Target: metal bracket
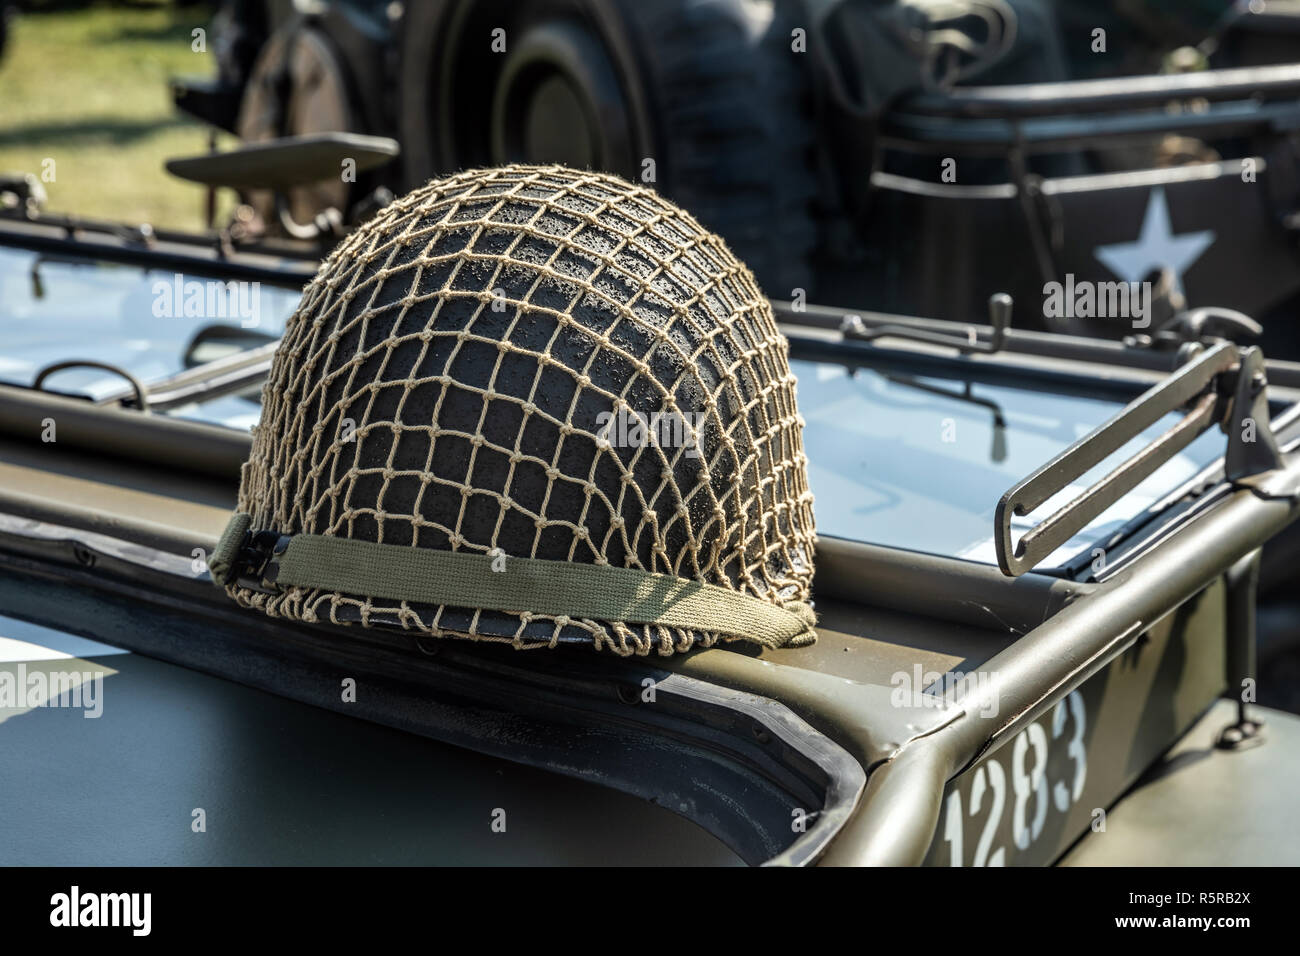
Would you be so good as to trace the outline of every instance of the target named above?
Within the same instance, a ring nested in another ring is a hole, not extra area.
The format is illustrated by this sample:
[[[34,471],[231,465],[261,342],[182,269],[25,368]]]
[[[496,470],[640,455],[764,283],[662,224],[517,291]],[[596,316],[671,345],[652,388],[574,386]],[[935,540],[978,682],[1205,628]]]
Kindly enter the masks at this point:
[[[1225,457],[1225,475],[1230,480],[1236,482],[1272,471],[1283,466],[1283,457],[1270,426],[1267,392],[1267,377],[1263,354],[1257,346],[1240,349],[1240,364],[1235,376],[1235,386],[1230,405],[1222,425],[1228,436],[1228,445]]]
[[[50,376],[58,372],[73,368],[94,368],[110,372],[126,380],[130,385],[133,392],[136,406],[141,412],[148,413],[150,409],[147,387],[135,376],[118,366],[96,360],[68,360],[47,365],[38,372],[31,387],[40,391]]]
[[[1123,341],[1129,346],[1154,350],[1173,350],[1189,342],[1199,342],[1207,346],[1222,338],[1238,343],[1243,338],[1259,338],[1264,328],[1248,316],[1236,310],[1220,307],[1203,307],[1194,309],[1179,311],[1150,334],[1126,336]],[[1161,270],[1161,286],[1173,275],[1167,270]]]
[[[1238,445],[1259,445],[1249,448],[1229,446],[1230,477],[1241,477],[1277,467],[1280,458],[1269,424],[1262,358],[1257,349],[1240,349],[1224,341],[1205,349],[1193,344],[1183,348],[1189,359],[1168,378],[1141,395],[1109,420],[1079,440],[1007,491],[997,505],[995,516],[995,544],[1000,569],[1009,576],[1018,576],[1032,569],[1216,422],[1236,421],[1238,410],[1248,403],[1255,423],[1253,443],[1238,435]],[[1011,536],[1011,517],[1027,515],[1170,413],[1190,406],[1187,415],[1177,424],[1020,537],[1014,545]],[[1221,375],[1238,369],[1231,404],[1224,410]]]

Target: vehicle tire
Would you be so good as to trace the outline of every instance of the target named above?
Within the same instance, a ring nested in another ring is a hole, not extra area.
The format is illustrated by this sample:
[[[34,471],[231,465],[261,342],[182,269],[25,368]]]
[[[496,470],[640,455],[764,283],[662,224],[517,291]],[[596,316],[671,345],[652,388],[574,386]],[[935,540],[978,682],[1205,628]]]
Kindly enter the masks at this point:
[[[247,78],[234,131],[246,143],[325,132],[360,132],[346,66],[326,35],[300,18],[294,18],[277,28],[259,52]],[[297,186],[285,191],[290,214],[298,223],[312,223],[317,215],[332,207],[346,216],[351,198],[349,185],[337,177],[317,183]],[[270,235],[282,234],[274,209],[274,194],[268,190],[248,190],[240,198],[253,208]]]
[[[812,208],[817,186],[808,100],[810,79],[804,56],[793,51],[785,0],[468,0],[438,0],[409,6],[402,28],[399,82],[400,128],[407,188],[459,169],[512,162],[549,163],[606,170],[655,187],[723,237],[771,295],[784,298],[811,284],[810,260],[818,236]]]

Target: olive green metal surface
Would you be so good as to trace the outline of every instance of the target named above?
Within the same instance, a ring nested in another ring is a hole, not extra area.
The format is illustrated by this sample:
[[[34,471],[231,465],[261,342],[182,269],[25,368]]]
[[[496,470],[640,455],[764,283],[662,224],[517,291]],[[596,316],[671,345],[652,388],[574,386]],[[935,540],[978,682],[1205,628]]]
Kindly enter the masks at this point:
[[[1300,866],[1300,832],[1293,826],[1300,792],[1300,717],[1280,711],[1254,707],[1251,715],[1264,722],[1262,743],[1236,752],[1216,749],[1213,744],[1221,729],[1235,720],[1235,703],[1221,700],[1105,814],[1105,830],[1091,830],[1061,861],[1066,866]]]

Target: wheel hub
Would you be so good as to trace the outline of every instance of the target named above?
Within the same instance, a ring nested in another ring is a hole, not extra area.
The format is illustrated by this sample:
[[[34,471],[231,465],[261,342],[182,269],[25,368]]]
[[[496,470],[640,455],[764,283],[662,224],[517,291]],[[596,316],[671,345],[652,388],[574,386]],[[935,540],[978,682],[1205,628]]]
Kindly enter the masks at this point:
[[[493,163],[561,163],[575,168],[630,169],[633,165],[625,102],[612,65],[600,41],[581,23],[553,19],[530,27],[508,56],[495,91],[491,118]]]

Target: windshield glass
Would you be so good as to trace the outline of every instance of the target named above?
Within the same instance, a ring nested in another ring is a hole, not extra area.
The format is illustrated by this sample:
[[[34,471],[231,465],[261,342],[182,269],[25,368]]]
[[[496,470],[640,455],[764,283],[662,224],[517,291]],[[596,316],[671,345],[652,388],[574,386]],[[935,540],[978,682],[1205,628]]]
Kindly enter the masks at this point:
[[[885,374],[874,369],[792,359],[797,378],[799,410],[807,422],[804,437],[819,533],[884,545],[996,564],[993,531],[995,504],[1010,487],[1120,410],[1118,402],[1034,390]],[[1211,428],[1047,559],[1042,567],[1058,566],[1086,551],[1164,498],[1223,454],[1224,437]],[[1134,454],[1181,417],[1172,414],[1027,517],[1013,519],[1013,538],[1073,498],[1124,458]]]
[[[112,264],[89,259],[0,247],[0,318],[4,331],[4,345],[0,353],[0,382],[30,386],[42,368],[74,358],[109,363],[132,374],[147,385],[222,354],[245,350],[278,338],[301,293],[256,282],[227,282],[169,271]],[[43,387],[100,399],[119,393],[127,386],[121,377],[100,369],[74,368],[52,374]]]

